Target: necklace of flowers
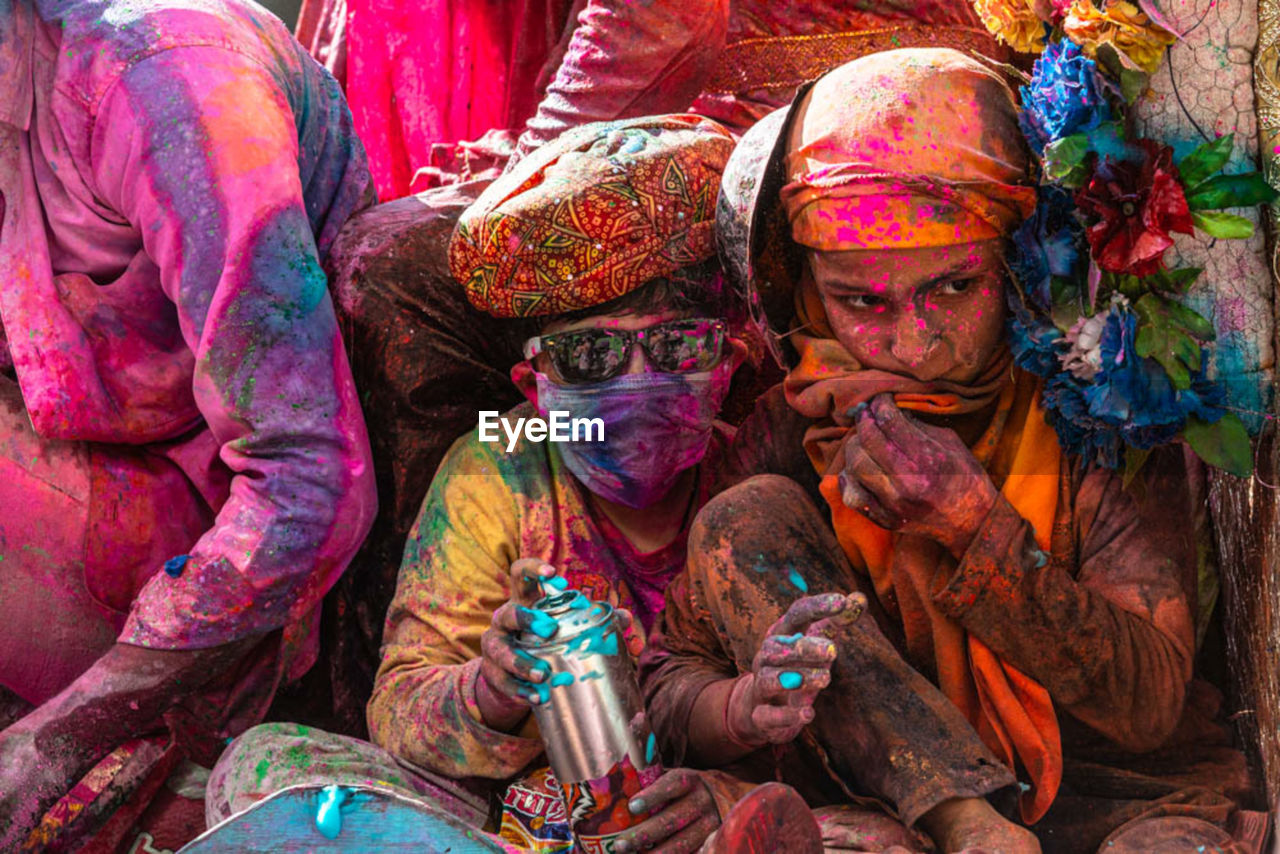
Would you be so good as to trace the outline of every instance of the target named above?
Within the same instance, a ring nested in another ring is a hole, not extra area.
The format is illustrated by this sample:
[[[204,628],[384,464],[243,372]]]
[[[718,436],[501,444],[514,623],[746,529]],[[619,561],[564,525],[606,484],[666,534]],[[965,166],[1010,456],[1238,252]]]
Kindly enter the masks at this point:
[[[1252,473],[1252,450],[1245,424],[1227,409],[1223,384],[1207,376],[1207,345],[1215,338],[1212,323],[1178,300],[1203,271],[1197,268],[1171,268],[1164,261],[1174,233],[1202,232],[1214,238],[1247,238],[1254,233],[1253,221],[1223,210],[1272,203],[1278,196],[1259,172],[1222,174],[1232,153],[1232,135],[1210,140],[1176,161],[1171,146],[1131,134],[1125,116],[1174,41],[1153,4],[1113,0],[991,0],[973,0],[988,29],[1016,50],[1041,54],[1021,95],[1020,125],[1041,166],[1037,212],[1015,232],[1009,264],[1017,287],[1011,289],[1010,338],[1017,365],[1046,379],[1042,404],[1065,450],[1098,465],[1125,469],[1126,482],[1141,468],[1152,448],[1181,438],[1207,463],[1242,477]]]

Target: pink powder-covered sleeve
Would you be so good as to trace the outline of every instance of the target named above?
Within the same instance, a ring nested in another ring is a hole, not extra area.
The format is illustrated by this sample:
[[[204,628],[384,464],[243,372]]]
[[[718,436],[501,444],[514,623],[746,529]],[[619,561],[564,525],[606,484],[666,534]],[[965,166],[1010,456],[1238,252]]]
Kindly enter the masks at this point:
[[[315,243],[299,168],[308,161],[339,173],[351,163],[300,150],[299,136],[326,145],[325,134],[302,134],[303,124],[326,115],[324,106],[308,102],[302,77],[220,47],[183,47],[165,50],[135,64],[106,92],[98,110],[91,141],[93,180],[110,205],[138,229],[195,360],[193,396],[232,476],[229,497],[176,575],[159,571],[138,593],[120,641],[168,649],[205,648],[280,628],[310,612],[346,566],[369,528],[377,505],[365,427]],[[336,176],[308,175],[312,187]]]

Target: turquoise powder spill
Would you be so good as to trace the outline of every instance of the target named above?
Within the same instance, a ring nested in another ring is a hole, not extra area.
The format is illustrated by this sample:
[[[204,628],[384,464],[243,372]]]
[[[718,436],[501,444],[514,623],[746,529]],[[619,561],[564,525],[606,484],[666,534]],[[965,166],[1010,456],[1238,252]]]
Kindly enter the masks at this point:
[[[551,678],[549,683],[551,687],[558,687],[570,685],[575,681],[574,674],[567,672],[555,673]]]
[[[348,794],[344,788],[336,785],[329,785],[322,790],[316,816],[316,826],[320,833],[328,839],[333,840],[340,834],[342,826],[341,806],[347,800]]]
[[[779,682],[782,687],[787,690],[795,690],[801,687],[803,683],[803,678],[800,673],[793,671],[783,671],[778,675]]]
[[[803,593],[808,593],[808,588],[807,584],[802,577],[794,567],[790,567],[788,578],[791,583],[792,584]]]
[[[645,756],[646,764],[653,764],[657,753],[656,738],[654,734],[650,733],[647,740],[646,747],[646,754]]]

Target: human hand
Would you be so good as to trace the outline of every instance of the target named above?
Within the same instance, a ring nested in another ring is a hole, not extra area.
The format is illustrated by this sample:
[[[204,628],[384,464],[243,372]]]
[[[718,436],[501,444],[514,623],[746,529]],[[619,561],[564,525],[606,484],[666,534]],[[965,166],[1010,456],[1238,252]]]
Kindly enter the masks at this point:
[[[521,558],[511,564],[509,583],[509,599],[493,613],[490,625],[481,636],[481,664],[475,699],[486,725],[501,731],[512,729],[527,715],[531,700],[537,700],[537,692],[529,687],[549,679],[549,669],[545,663],[515,645],[515,638],[525,630],[553,635],[556,629],[554,621],[539,620],[540,614],[528,607],[542,597],[544,583],[556,575],[556,569],[540,559]]]
[[[621,854],[634,851],[650,850],[664,854],[687,854],[698,851],[702,844],[720,826],[720,816],[711,791],[697,772],[687,768],[669,770],[630,800],[628,806],[632,815],[651,814],[648,818],[630,828],[615,842],[612,850]]]
[[[510,598],[491,616],[491,624],[482,635],[480,677],[476,682],[475,699],[486,726],[502,731],[513,730],[527,715],[530,705],[543,701],[546,689],[536,688],[551,677],[550,670],[546,662],[519,647],[515,641],[522,632],[530,632],[544,639],[552,639],[558,629],[555,620],[530,607],[546,593],[564,589],[564,582],[555,580],[557,569],[539,559],[523,557],[512,563],[510,570]],[[618,631],[625,636],[632,623],[630,611],[615,608],[614,616]]]
[[[37,748],[34,733],[21,723],[0,732],[0,851],[21,851],[32,830],[36,828],[47,811],[78,780],[83,762],[78,754],[67,756],[46,754]]]
[[[848,594],[829,593],[797,599],[771,628],[753,661],[752,672],[739,677],[729,698],[726,720],[731,738],[746,745],[783,744],[792,741],[814,717],[813,703],[819,692],[830,684],[830,669],[836,658],[836,647],[829,635],[836,623],[851,624],[861,613],[867,601],[860,593]]]
[[[981,524],[996,502],[999,494],[985,470],[953,430],[923,423],[898,409],[890,394],[880,394],[856,416],[856,429],[844,446],[845,462],[839,480],[843,502],[883,528],[927,537],[943,545],[958,559],[967,549]]]

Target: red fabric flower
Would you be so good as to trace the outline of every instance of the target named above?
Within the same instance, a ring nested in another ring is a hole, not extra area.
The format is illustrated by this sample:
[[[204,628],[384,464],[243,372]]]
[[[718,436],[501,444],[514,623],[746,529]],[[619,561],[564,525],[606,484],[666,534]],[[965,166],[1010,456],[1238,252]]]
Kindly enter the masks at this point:
[[[1163,268],[1162,255],[1173,243],[1170,232],[1193,234],[1192,219],[1176,168],[1172,163],[1172,149],[1143,138],[1135,143],[1142,155],[1139,159],[1118,161],[1107,157],[1099,163],[1087,184],[1077,193],[1076,202],[1080,209],[1099,219],[1086,231],[1094,260],[1102,270],[1139,276],[1151,275]]]

